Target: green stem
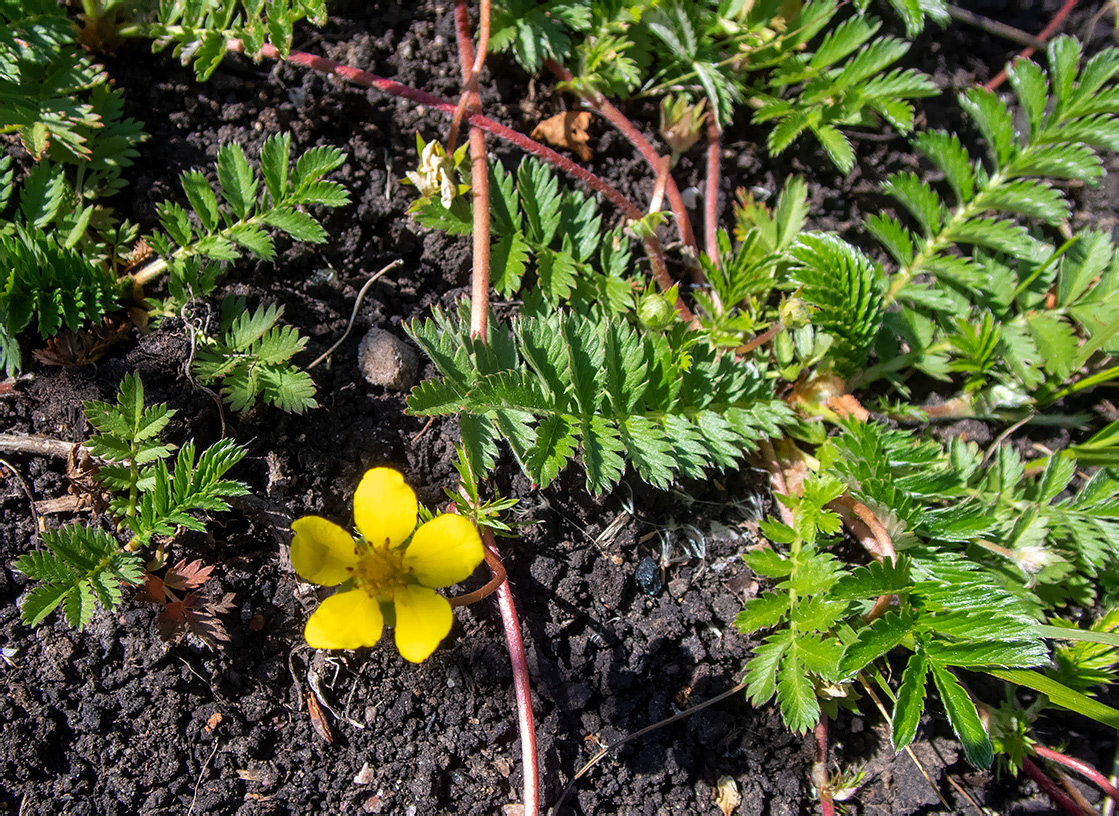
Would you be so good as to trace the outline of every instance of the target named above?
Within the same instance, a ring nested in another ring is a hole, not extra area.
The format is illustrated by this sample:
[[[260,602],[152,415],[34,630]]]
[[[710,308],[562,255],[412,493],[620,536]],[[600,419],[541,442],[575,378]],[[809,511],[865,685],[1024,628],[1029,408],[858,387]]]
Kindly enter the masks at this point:
[[[959,205],[953,212],[951,217],[936,235],[928,237],[924,245],[909,264],[901,268],[895,273],[885,296],[885,304],[888,305],[896,299],[899,293],[919,271],[921,266],[929,261],[944,248],[954,242],[947,238],[955,227],[966,221],[984,209],[976,206],[985,194],[997,188],[1006,180],[1000,171],[991,175],[986,186],[967,203]]]

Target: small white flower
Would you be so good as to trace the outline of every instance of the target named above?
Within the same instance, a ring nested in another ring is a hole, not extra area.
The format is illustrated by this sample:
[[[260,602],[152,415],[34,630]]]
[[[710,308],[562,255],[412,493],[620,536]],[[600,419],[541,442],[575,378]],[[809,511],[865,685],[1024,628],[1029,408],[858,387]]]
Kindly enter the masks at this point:
[[[429,197],[438,193],[444,207],[449,208],[458,192],[453,179],[453,166],[450,160],[443,152],[438,142],[432,141],[425,146],[421,154],[421,159],[418,171],[407,171],[406,176],[423,197]]]

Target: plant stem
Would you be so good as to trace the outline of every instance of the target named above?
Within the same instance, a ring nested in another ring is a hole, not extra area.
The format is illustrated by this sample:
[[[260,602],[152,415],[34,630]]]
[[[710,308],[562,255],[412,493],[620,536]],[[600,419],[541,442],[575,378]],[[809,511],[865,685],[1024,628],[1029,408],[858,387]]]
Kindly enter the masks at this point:
[[[464,117],[469,124],[492,134],[553,165],[604,197],[616,206],[631,220],[641,220],[643,213],[615,188],[599,177],[552,149],[524,135],[481,114],[473,113]],[[457,105],[428,93],[350,66],[343,65],[334,60],[298,51],[291,51],[287,58],[288,62],[339,76],[361,86],[373,88],[389,95],[405,99],[453,115]],[[643,239],[659,289],[666,291],[674,285],[664,261],[663,252],[659,239],[653,236]],[[284,59],[277,48],[265,43],[260,52],[260,56],[271,59]],[[684,320],[690,320],[695,316],[679,298],[676,306]],[[231,38],[227,43],[227,51],[244,52],[243,41]]]
[[[492,594],[506,581],[507,574],[501,561],[493,551],[486,549],[484,553],[486,562],[491,572],[491,580],[479,590],[459,596],[447,598],[448,602],[452,608],[464,606],[480,601]]]
[[[1034,754],[1064,766],[1083,776],[1097,786],[1112,800],[1119,802],[1119,789],[1108,780],[1106,776],[1095,768],[1079,760],[1039,744],[1035,744],[1033,748]]]
[[[483,131],[472,124],[469,137],[471,160],[473,230],[473,265],[471,299],[471,337],[486,337],[489,304],[490,276],[490,217],[487,156]],[[454,115],[457,121],[464,108],[476,114],[481,112],[480,96],[477,90],[478,75],[483,64],[489,37],[489,0],[482,0],[482,14],[479,50],[475,56],[469,25],[468,9],[465,0],[455,0],[456,37],[464,85],[463,95]],[[453,150],[457,124],[453,122],[448,149]]]
[[[497,598],[512,667],[520,730],[524,780],[523,788],[524,812],[527,816],[536,816],[539,812],[539,770],[528,668],[517,614],[509,583],[507,579],[497,587]],[[493,572],[493,562],[501,563],[492,532],[483,527],[481,531],[484,545],[487,551],[487,563]]]
[[[840,516],[863,546],[879,563],[889,557],[896,563],[897,557],[895,548],[888,532],[871,510],[847,493],[828,504],[834,509],[838,509]],[[869,623],[881,617],[892,603],[893,595],[883,595],[878,597],[874,605],[864,616],[864,622]]]
[[[646,160],[655,173],[662,157],[630,120],[623,113],[600,94],[594,94],[580,94],[580,98],[593,110],[603,117],[628,139]],[[682,240],[685,246],[697,257],[699,250],[687,211],[677,185],[671,175],[667,179],[666,192]],[[553,60],[545,59],[543,65],[563,82],[570,82],[575,78],[567,69]],[[694,257],[690,261],[694,264]]]
[[[764,465],[771,477],[773,492],[783,495],[789,495],[789,489],[772,442],[767,438],[763,438],[759,443],[759,448],[764,460]],[[783,523],[795,530],[795,517],[790,508],[778,500],[775,503]]]
[[[472,114],[469,140],[471,151],[474,267],[472,277],[471,336],[486,342],[490,280],[490,241],[488,172],[484,133],[472,120],[481,112],[480,96],[477,90],[478,75],[483,64],[489,37],[490,0],[482,0],[479,50],[475,56],[469,25],[467,0],[455,0],[455,28],[464,86],[463,96],[452,127],[448,150],[453,151],[457,125],[463,105]],[[483,526],[481,530],[487,563],[493,579],[483,592],[495,583],[498,603],[512,667],[521,741],[523,772],[523,804],[525,816],[536,816],[539,812],[539,770],[529,676],[519,621],[508,580],[492,532]]]
[[[1028,757],[1023,757],[1022,766],[1027,775],[1033,780],[1052,803],[1071,816],[1091,816],[1081,808],[1049,777]]]
[[[1078,0],[1067,0],[1054,16],[1050,22],[1035,38],[1043,44],[1060,26],[1075,6]],[[1004,69],[983,87],[987,90],[992,91],[1001,85],[1007,78],[1006,70]],[[1028,47],[1019,53],[1015,59],[1028,59],[1037,49],[1033,47]]]
[[[718,201],[720,174],[720,159],[721,133],[716,123],[713,113],[709,113],[707,127],[708,146],[707,151],[707,173],[704,197],[705,250],[710,260],[718,267],[719,262],[717,237],[718,215]]]
[[[947,11],[949,16],[956,20],[976,27],[986,32],[1034,49],[1044,48],[1044,41],[1022,30],[993,19],[954,5],[947,5]]]
[[[826,713],[821,713],[821,717],[814,730],[817,746],[816,759],[812,767],[811,775],[821,806],[821,813],[825,816],[835,816],[835,808],[827,772],[828,740],[828,722]]]

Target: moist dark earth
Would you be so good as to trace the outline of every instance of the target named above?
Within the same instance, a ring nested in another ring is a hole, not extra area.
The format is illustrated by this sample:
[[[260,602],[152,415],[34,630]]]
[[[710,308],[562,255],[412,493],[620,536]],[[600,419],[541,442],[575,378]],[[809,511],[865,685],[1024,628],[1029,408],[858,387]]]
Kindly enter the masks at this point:
[[[228,293],[286,307],[284,319],[310,338],[303,364],[323,353],[344,331],[358,291],[370,275],[397,258],[404,264],[373,286],[358,310],[355,329],[327,363],[314,369],[320,407],[297,417],[266,406],[224,417],[224,431],[250,449],[232,475],[248,483],[253,495],[212,520],[208,533],[181,536],[174,556],[204,559],[236,606],[223,620],[231,641],[218,651],[191,640],[168,646],[156,635],[154,607],[130,600],[77,633],[53,616],[33,631],[20,622],[17,603],[28,585],[8,564],[36,541],[30,503],[67,494],[63,459],[6,454],[0,488],[0,675],[7,690],[0,705],[0,812],[28,814],[494,814],[520,800],[522,768],[508,655],[493,597],[459,610],[449,640],[423,665],[407,664],[388,643],[353,653],[314,653],[301,643],[302,627],[320,596],[293,575],[287,553],[290,519],[313,512],[349,524],[353,490],[367,467],[399,467],[427,505],[442,506],[453,483],[454,422],[409,417],[402,393],[366,384],[357,368],[357,343],[371,326],[404,336],[402,324],[467,294],[470,241],[426,232],[404,213],[412,196],[398,181],[415,162],[414,134],[444,139],[449,121],[440,114],[294,66],[229,57],[209,82],[201,83],[169,53],[149,54],[142,45],[105,57],[109,73],[150,135],[114,207],[146,232],[156,227],[155,204],[182,197],[177,175],[193,166],[211,171],[219,145],[236,139],[254,157],[266,136],[290,130],[294,154],[318,144],[339,146],[350,158],[335,177],[351,191],[352,205],[323,215],[331,238],[324,246],[283,245],[275,263],[239,263],[216,294],[185,317],[203,322]],[[739,555],[757,541],[755,520],[772,506],[766,478],[751,467],[659,493],[630,478],[601,500],[589,497],[575,467],[545,491],[534,490],[506,454],[493,478],[502,493],[519,499],[517,536],[499,541],[524,630],[536,718],[544,804],[552,805],[573,775],[603,746],[732,688],[752,650],[732,619],[759,587]],[[754,709],[740,693],[628,743],[580,779],[562,812],[607,814],[716,813],[715,786],[729,776],[742,794],[741,814],[797,814],[817,811],[809,777],[815,742],[785,730],[773,705]],[[212,444],[224,432],[218,405],[184,376],[191,338],[184,321],[172,319],[150,334],[135,333],[95,365],[61,370],[34,363],[0,403],[0,430],[78,442],[88,437],[82,400],[111,400],[126,372],[140,373],[150,401],[175,408],[167,439]],[[913,750],[931,784],[908,755],[894,756],[881,719],[864,698],[860,717],[843,711],[831,724],[830,758],[847,770],[866,766],[866,781],[845,805],[852,814],[974,813],[957,790],[999,813],[1049,813],[1032,784],[971,770],[938,720],[927,715]],[[461,86],[449,3],[342,2],[322,30],[297,29],[296,46],[455,100]],[[810,223],[867,245],[858,223],[883,204],[876,187],[889,172],[915,166],[902,137],[856,139],[857,169],[842,177],[815,146],[802,144],[775,160],[764,152],[765,130],[738,122],[726,133],[722,190],[725,217],[735,188],[779,189],[788,175],[803,174],[811,185]],[[908,59],[952,92],[989,79],[1018,48],[977,30],[956,26],[924,33]],[[491,55],[481,83],[485,113],[524,132],[575,101],[523,73],[504,55]],[[651,173],[619,136],[595,121],[591,167],[640,202],[652,192]],[[1110,765],[1114,737],[1071,717],[1044,734],[1100,768]],[[987,3],[975,9],[1036,34],[1061,4]],[[1114,225],[1110,179],[1082,196],[1078,224]],[[951,93],[921,106],[923,120],[936,127],[962,127]],[[674,171],[681,187],[702,184],[702,156],[695,150]],[[322,695],[330,739],[313,729],[308,707],[313,684]],[[657,113],[650,104],[630,103],[624,108],[654,140]],[[1096,6],[1075,13],[1065,28],[1082,36]],[[521,157],[491,138],[488,146],[509,165]],[[1107,45],[1111,17],[1104,18],[1091,47]],[[488,580],[483,568],[457,591],[475,589]],[[74,519],[66,514],[43,517],[48,526]],[[993,430],[971,422],[972,439]],[[27,160],[11,140],[5,149]]]

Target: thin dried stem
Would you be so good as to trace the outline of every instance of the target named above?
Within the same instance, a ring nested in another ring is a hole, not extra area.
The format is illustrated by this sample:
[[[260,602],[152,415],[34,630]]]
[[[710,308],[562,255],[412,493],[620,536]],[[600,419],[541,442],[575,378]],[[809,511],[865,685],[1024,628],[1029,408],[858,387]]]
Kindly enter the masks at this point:
[[[742,681],[731,688],[710,699],[635,732],[610,744],[605,747],[582,767],[572,778],[551,809],[551,813],[558,816],[561,807],[579,780],[604,758],[622,746],[648,733],[701,711],[742,690],[746,687],[746,682]]]
[[[15,434],[0,434],[0,452],[11,452],[60,457],[65,458],[69,456],[76,443],[44,437],[34,437]]]

